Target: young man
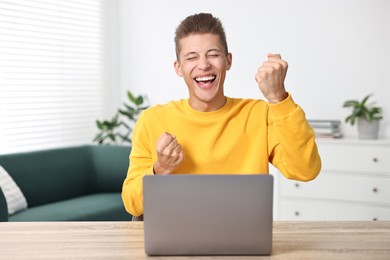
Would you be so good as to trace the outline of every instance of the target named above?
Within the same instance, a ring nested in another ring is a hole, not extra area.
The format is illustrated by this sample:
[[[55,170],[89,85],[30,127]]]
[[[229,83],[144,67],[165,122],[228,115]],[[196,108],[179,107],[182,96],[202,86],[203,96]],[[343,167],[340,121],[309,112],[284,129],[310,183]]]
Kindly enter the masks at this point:
[[[232,62],[232,54],[228,52],[225,34],[221,22],[210,14],[200,13],[188,17],[177,27],[175,40],[177,59],[174,64],[175,72],[184,79],[189,91],[189,98],[154,106],[144,111],[138,121],[133,133],[133,142],[128,173],[123,185],[122,196],[126,210],[135,217],[143,214],[142,179],[144,175],[163,174],[258,174],[269,173],[268,163],[275,165],[286,178],[307,181],[314,179],[319,173],[321,166],[313,131],[305,118],[304,112],[292,99],[290,94],[285,90],[284,81],[287,70],[287,64],[279,54],[268,54],[268,58],[258,70],[255,78],[259,88],[268,101],[249,99],[228,98],[224,94],[224,83],[226,72],[230,69]]]

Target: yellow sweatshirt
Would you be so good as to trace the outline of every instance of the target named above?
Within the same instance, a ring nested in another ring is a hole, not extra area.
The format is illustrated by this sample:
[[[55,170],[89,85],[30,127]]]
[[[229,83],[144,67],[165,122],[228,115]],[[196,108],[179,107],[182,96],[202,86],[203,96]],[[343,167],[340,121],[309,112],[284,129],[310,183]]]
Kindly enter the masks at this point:
[[[187,99],[170,102],[164,105],[153,106],[143,112],[137,122],[132,137],[132,150],[130,154],[130,163],[127,175],[123,185],[122,198],[126,209],[131,215],[138,216],[143,214],[143,202],[142,179],[144,175],[153,175],[153,164],[157,161],[156,143],[158,138],[165,132],[175,135],[185,154],[184,160],[174,173],[189,174],[268,174],[268,163],[272,162],[286,178],[304,181],[313,180],[318,174],[321,167],[321,162],[316,145],[314,132],[306,120],[304,112],[293,100],[290,95],[287,99],[277,104],[269,104],[262,100],[227,98],[226,104],[218,110],[213,112],[200,112],[191,108]]]

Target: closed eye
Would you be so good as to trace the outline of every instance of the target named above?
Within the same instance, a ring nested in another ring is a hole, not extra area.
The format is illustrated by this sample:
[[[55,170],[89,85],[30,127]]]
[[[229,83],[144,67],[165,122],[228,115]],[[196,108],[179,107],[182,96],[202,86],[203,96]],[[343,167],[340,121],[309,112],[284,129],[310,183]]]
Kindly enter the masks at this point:
[[[187,57],[186,60],[189,61],[195,60],[197,57],[195,56],[189,56],[191,57]]]
[[[221,56],[218,54],[208,54],[208,57],[215,58]]]

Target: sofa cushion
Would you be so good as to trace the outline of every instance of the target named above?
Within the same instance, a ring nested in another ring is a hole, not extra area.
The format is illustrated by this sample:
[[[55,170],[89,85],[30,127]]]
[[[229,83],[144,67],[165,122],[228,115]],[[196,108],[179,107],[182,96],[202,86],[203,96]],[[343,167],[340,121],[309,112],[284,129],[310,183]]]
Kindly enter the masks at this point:
[[[19,187],[5,169],[0,165],[0,186],[3,192],[7,205],[8,210],[8,214],[11,215],[19,211],[23,210],[27,208],[27,202],[25,197]]]
[[[121,192],[124,179],[126,178],[129,162],[129,156],[131,148],[129,146],[109,145],[104,145],[100,146],[90,146],[91,151],[91,155],[94,174],[94,188],[95,186],[94,192],[112,192],[114,191]]]
[[[77,147],[63,148],[22,153],[2,155],[0,162],[7,170],[23,192],[30,207],[41,205],[57,201],[64,200],[88,194],[92,192],[93,169],[88,147],[84,146]]]
[[[120,193],[99,193],[101,194],[96,194],[81,196],[77,198],[51,203],[30,208],[26,211],[21,212],[12,216],[10,216],[9,221],[87,221],[108,221],[131,220],[132,216],[127,213],[124,208],[121,200]]]

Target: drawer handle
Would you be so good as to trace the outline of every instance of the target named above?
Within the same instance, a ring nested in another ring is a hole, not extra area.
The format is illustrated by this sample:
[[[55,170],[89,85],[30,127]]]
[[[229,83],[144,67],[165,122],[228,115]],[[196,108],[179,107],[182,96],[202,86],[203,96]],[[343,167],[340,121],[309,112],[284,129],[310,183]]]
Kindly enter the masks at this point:
[[[374,161],[375,163],[378,162],[378,158],[374,157],[373,159],[373,163]]]
[[[374,193],[378,193],[378,188],[374,187],[373,190]]]
[[[295,214],[295,216],[299,216],[301,214],[297,211],[293,214]]]
[[[300,187],[299,183],[295,183],[295,187],[298,188]]]
[[[373,221],[377,221],[378,220],[375,216],[373,219]]]

